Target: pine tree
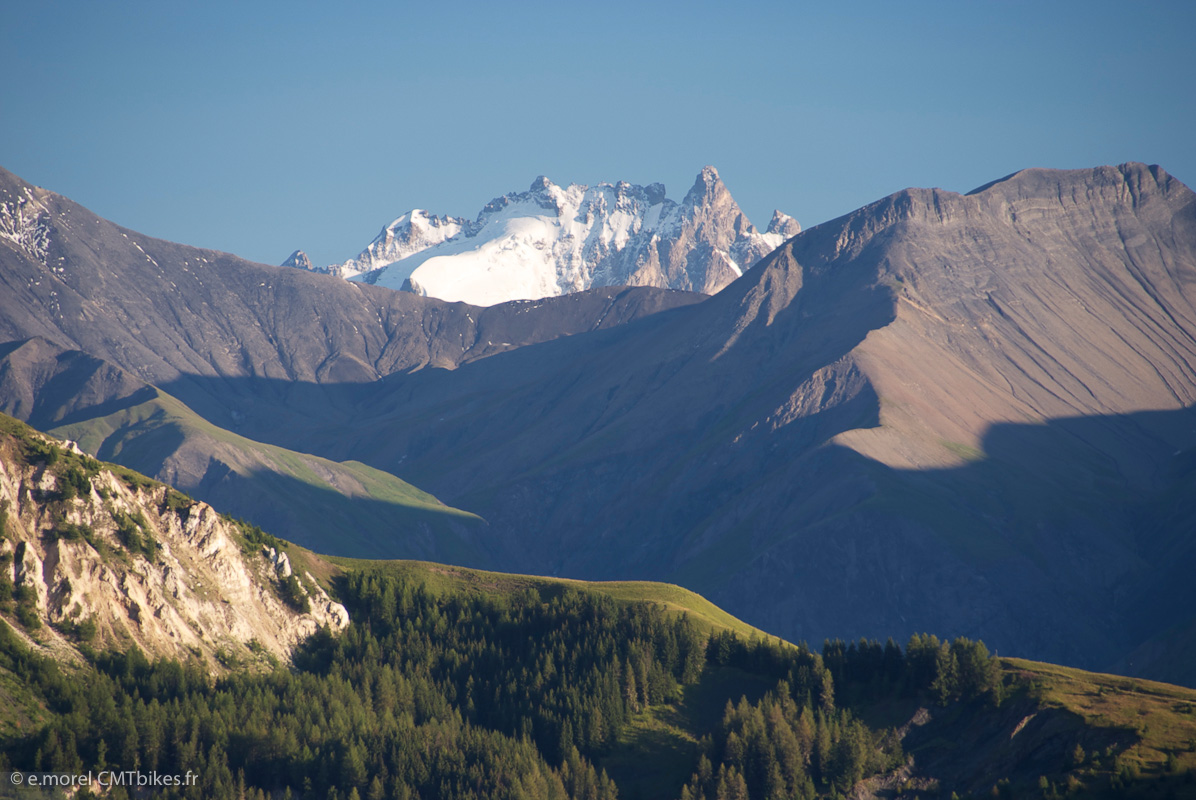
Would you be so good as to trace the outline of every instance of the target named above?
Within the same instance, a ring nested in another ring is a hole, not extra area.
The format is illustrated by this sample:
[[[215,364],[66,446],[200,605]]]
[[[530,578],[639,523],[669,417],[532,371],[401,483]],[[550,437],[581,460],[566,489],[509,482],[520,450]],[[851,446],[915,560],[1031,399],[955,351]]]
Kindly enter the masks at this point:
[[[821,686],[819,694],[819,701],[821,710],[825,715],[830,713],[835,709],[834,690],[834,684],[830,670],[823,670],[821,678]]]

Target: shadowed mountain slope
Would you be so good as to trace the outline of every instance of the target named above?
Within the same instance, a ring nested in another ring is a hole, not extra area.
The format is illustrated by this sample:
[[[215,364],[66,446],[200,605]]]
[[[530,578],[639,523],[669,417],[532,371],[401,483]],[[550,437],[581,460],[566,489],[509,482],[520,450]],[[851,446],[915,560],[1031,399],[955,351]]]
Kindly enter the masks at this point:
[[[338,552],[361,555],[430,554],[476,561],[485,557],[477,544],[485,523],[475,516],[452,508],[390,474],[356,462],[338,462],[250,440],[205,421],[177,399],[132,377],[126,371],[78,351],[64,351],[41,338],[0,346],[0,410],[20,416],[42,430],[77,442],[86,452],[159,477],[217,505],[222,511],[266,525],[303,544],[323,544],[336,540]]]

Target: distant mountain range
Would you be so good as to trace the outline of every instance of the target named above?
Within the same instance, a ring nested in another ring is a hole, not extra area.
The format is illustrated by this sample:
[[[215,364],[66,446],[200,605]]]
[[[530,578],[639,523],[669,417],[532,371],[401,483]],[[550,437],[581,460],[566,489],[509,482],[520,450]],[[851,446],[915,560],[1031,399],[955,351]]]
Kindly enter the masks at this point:
[[[486,306],[513,300],[537,299],[606,286],[652,286],[713,294],[801,229],[796,220],[776,210],[765,233],[758,232],[739,208],[714,168],[705,166],[680,204],[667,198],[662,183],[642,187],[628,183],[558,186],[541,175],[526,192],[503,195],[485,206],[475,220],[433,215],[417,208],[392,221],[358,257],[324,268],[316,268],[301,250],[292,254],[283,264],[437,298]]]
[[[932,189],[908,189],[793,237],[712,297],[648,287],[608,288],[480,308],[154,240],[99,219],[70,201],[0,173],[0,353],[0,409],[83,441],[109,460],[124,461],[251,519],[287,519],[273,532],[319,550],[422,558],[567,577],[667,579],[698,590],[750,623],[793,640],[862,635],[903,639],[915,630],[982,638],[1001,652],[1196,684],[1196,589],[1187,576],[1196,546],[1196,194],[1158,167],[1131,164],[1074,171],[1026,170],[964,195]],[[341,498],[336,513],[278,510],[280,486],[310,501]],[[418,490],[424,491],[417,520],[398,499]],[[365,464],[379,488],[363,491]]]

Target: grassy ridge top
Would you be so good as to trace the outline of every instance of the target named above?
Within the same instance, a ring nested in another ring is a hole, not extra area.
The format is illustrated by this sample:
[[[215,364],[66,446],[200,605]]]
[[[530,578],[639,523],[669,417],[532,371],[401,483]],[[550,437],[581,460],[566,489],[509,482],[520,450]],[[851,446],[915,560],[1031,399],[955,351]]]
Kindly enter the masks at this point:
[[[694,592],[672,584],[644,581],[587,581],[550,577],[510,574],[418,561],[399,560],[385,561],[331,557],[320,557],[343,571],[377,571],[423,584],[427,591],[437,595],[457,593],[482,594],[511,594],[533,589],[540,592],[569,589],[603,595],[624,603],[649,603],[659,605],[672,612],[688,614],[697,626],[706,632],[729,630],[745,637],[780,640],[740,620]]]

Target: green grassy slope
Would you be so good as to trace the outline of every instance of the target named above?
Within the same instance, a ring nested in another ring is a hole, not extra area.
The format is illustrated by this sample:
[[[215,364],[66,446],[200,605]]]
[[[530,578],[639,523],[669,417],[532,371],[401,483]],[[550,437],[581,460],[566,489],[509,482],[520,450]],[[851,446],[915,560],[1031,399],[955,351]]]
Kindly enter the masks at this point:
[[[382,561],[329,557],[327,561],[342,570],[375,570],[423,584],[427,590],[438,595],[460,592],[475,594],[513,594],[532,588],[543,591],[545,587],[558,587],[563,593],[567,588],[603,595],[624,603],[645,603],[654,604],[672,612],[686,614],[706,633],[729,630],[747,638],[780,640],[736,618],[696,593],[672,584],[643,581],[616,581],[592,582],[548,577],[508,574],[420,561]]]
[[[1089,748],[1077,772],[1080,777],[1107,778],[1123,770],[1128,774],[1159,778],[1196,774],[1196,690],[1148,680],[1085,671],[1067,667],[1015,659],[1001,659],[1006,672],[1023,685],[1043,709],[1069,712],[1083,721],[1085,736],[1125,741],[1131,744],[1113,759]],[[1188,793],[1196,797],[1196,785],[1189,785]]]
[[[970,796],[1115,798],[1196,797],[1196,691],[1181,687],[1020,659],[1000,658],[1006,695],[999,707],[986,702],[939,707],[909,698],[878,703],[860,710],[870,724],[898,724],[900,718],[912,719],[924,710],[902,743],[917,768],[901,781],[912,798],[914,793]]]
[[[315,549],[363,556],[432,555],[447,560],[470,561],[480,558],[470,534],[485,525],[478,516],[445,505],[431,495],[392,475],[357,462],[338,462],[250,440],[206,421],[173,396],[157,390],[153,398],[106,415],[57,427],[49,433],[77,441],[85,451],[163,479],[224,511],[250,520],[272,532]]]

